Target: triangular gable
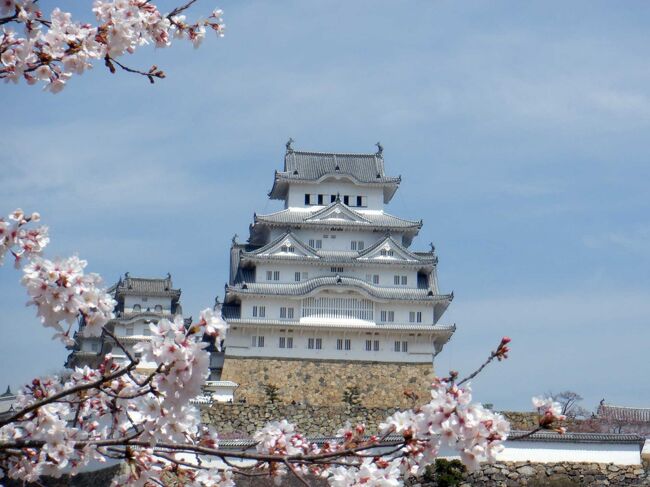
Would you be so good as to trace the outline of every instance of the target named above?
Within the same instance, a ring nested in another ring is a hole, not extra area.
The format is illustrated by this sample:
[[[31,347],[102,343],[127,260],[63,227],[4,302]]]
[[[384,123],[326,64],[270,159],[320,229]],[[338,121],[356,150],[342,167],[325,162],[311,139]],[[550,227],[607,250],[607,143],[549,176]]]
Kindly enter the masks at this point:
[[[357,259],[362,260],[400,261],[418,261],[419,259],[407,249],[401,245],[390,236],[387,237],[368,248],[360,253]]]
[[[305,257],[320,258],[313,249],[303,243],[291,232],[287,232],[279,238],[263,247],[252,252],[250,254],[261,256],[276,256],[280,257],[284,256],[289,257],[295,256],[300,257]]]
[[[351,209],[339,201],[336,201],[325,208],[316,212],[311,216],[305,219],[305,222],[324,221],[336,220],[341,221],[347,221],[363,223],[370,223],[370,221],[357,212]]]

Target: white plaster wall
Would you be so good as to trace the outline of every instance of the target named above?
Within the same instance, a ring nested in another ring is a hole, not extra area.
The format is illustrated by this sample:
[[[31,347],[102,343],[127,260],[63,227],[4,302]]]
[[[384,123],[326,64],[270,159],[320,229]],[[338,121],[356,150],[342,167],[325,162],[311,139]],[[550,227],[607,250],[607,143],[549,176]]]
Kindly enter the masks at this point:
[[[342,329],[338,330],[308,329],[296,327],[274,327],[233,325],[229,331],[226,354],[232,356],[324,359],[379,361],[417,363],[429,363],[432,359],[433,348],[431,335],[423,333],[403,333],[381,330],[380,326],[373,330]],[[322,350],[308,349],[308,338],[322,338]],[[279,340],[280,336],[293,337],[293,348],[279,348]],[[379,351],[365,351],[365,340],[380,340]],[[408,352],[395,352],[394,345],[395,340],[408,341]],[[336,350],[338,338],[351,340],[351,350]],[[252,336],[264,336],[264,347],[252,347]]]
[[[339,180],[329,180],[316,184],[305,183],[291,184],[289,188],[286,206],[290,208],[293,207],[302,208],[306,207],[305,202],[305,194],[324,194],[323,206],[316,206],[317,209],[331,204],[329,196],[339,194],[342,202],[344,195],[357,196],[367,196],[367,207],[357,209],[366,209],[379,210],[383,208],[383,188],[378,187],[358,186],[353,183],[348,179],[343,177]],[[351,201],[352,208],[356,202]]]
[[[170,312],[171,308],[171,298],[159,297],[126,296],[125,295],[124,304],[124,311],[128,313],[133,311],[133,306],[140,303],[141,311],[146,311],[148,307],[153,312],[156,305],[162,305],[163,311]]]
[[[320,276],[333,276],[338,275],[358,278],[365,281],[368,275],[379,275],[379,286],[388,287],[398,287],[417,288],[417,271],[412,269],[405,268],[396,263],[394,266],[370,267],[356,267],[343,264],[314,265],[304,264],[298,264],[294,262],[278,262],[273,264],[265,263],[259,263],[256,267],[256,282],[265,282],[295,283],[295,272],[307,272],[309,279]],[[394,286],[394,275],[407,276],[407,286]],[[267,271],[280,271],[280,281],[267,281]],[[332,272],[333,267],[339,268],[343,266],[343,272]],[[372,278],[368,282],[372,282]]]
[[[284,297],[277,298],[261,297],[243,297],[241,305],[241,314],[242,318],[255,318],[253,315],[253,306],[258,306],[258,314],[257,318],[260,318],[259,313],[259,306],[265,306],[265,319],[276,320],[280,320],[280,307],[294,307],[294,317],[293,321],[296,322],[302,319],[302,298],[297,299]],[[422,324],[433,324],[433,305],[430,303],[421,304],[411,303],[403,303],[391,301],[383,303],[375,301],[374,306],[373,318],[375,323],[381,323],[381,310],[393,311],[395,315],[394,323],[410,323],[409,318],[410,312],[422,312]],[[365,296],[355,293],[337,293],[335,297],[365,298]],[[313,296],[332,296],[332,294],[320,293]],[[287,320],[289,323],[293,320]]]
[[[126,331],[127,327],[133,327],[133,334],[138,336],[146,334],[149,327],[151,323],[155,322],[155,320],[147,319],[136,319],[128,323],[116,322],[114,332],[118,336],[127,336]]]
[[[496,457],[498,461],[526,461],[543,463],[562,462],[568,461],[573,462],[612,463],[619,465],[636,465],[641,463],[640,450],[638,445],[632,444],[575,443],[538,442],[526,441],[511,441],[505,443],[505,450]]]

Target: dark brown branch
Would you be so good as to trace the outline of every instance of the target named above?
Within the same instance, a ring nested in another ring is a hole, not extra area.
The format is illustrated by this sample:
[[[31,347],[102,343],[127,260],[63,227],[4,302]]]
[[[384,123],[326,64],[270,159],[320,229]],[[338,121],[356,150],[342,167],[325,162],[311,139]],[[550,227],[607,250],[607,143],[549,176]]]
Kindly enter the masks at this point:
[[[148,78],[151,84],[155,84],[155,78],[162,79],[166,77],[165,73],[161,70],[158,69],[155,65],[147,72],[142,71],[125,66],[114,58],[108,55],[106,55],[104,59],[106,65],[112,73],[115,73],[115,69],[114,64],[121,68],[121,69],[130,73],[138,74],[144,76]]]
[[[492,351],[490,355],[486,361],[477,369],[472,373],[460,381],[457,385],[459,386],[475,377],[488,365],[496,358],[500,357],[498,353],[499,348],[497,348],[497,351]]]
[[[168,14],[167,14],[166,18],[171,20],[172,17],[175,16],[191,7],[197,0],[189,0],[185,5],[178,7],[177,7]]]
[[[527,432],[518,436],[509,436],[508,439],[512,441],[519,440],[527,438],[540,431],[544,429],[540,426],[538,426],[538,427],[529,432]]]
[[[0,422],[0,427],[15,421],[29,413],[35,411],[48,404],[55,402],[60,399],[86,390],[99,388],[99,386],[105,382],[115,379],[125,374],[134,368],[136,364],[132,363],[124,367],[111,374],[101,377],[95,381],[82,384],[69,388],[42,400],[34,403],[28,406],[6,419]]]

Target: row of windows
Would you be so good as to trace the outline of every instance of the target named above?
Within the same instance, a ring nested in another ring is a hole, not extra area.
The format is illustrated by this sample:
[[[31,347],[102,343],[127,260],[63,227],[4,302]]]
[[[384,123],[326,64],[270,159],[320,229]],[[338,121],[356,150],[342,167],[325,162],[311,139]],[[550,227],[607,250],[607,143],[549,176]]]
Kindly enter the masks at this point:
[[[393,284],[397,286],[408,286],[408,275],[394,275]],[[281,276],[280,271],[270,271],[266,271],[266,281],[280,281]],[[380,275],[376,274],[372,275],[370,274],[366,274],[366,281],[376,285],[380,284]],[[308,272],[294,272],[294,281],[299,282],[308,278]],[[334,266],[330,268],[330,272],[340,274],[344,272],[344,267],[340,266]]]
[[[294,337],[288,336],[281,336],[278,340],[278,347],[284,349],[290,349],[294,348]],[[307,349],[314,350],[323,350],[323,338],[307,338]],[[336,342],[336,350],[343,350],[348,351],[352,350],[351,339],[338,338]],[[370,340],[365,340],[365,351],[374,352],[380,351],[380,340]],[[408,341],[403,341],[395,340],[393,350],[396,352],[408,353]],[[256,348],[264,348],[265,344],[265,336],[251,336],[251,347]]]
[[[408,275],[394,275],[393,284],[395,285],[404,286],[408,285]],[[376,274],[366,274],[366,281],[376,285],[380,284],[380,275]]]
[[[136,333],[133,332],[135,331],[133,325],[127,325],[125,328],[125,336],[132,336]],[[151,334],[151,329],[147,326],[145,326],[143,330],[143,335],[146,336],[150,336]]]
[[[163,309],[162,305],[159,304],[154,306],[154,312],[158,313],[162,313]],[[142,308],[140,304],[134,304],[132,310],[133,308],[133,312],[141,312]],[[150,311],[150,310],[149,306],[146,310],[146,311]]]
[[[323,205],[336,202],[336,194],[305,194],[305,205]],[[345,205],[356,207],[367,207],[367,196],[361,195],[343,195],[342,200]]]
[[[373,315],[372,304],[369,300],[359,300],[352,298],[307,298],[303,303],[303,317],[319,317],[352,318],[371,320]],[[295,316],[295,308],[291,307],[280,307],[279,317],[282,319],[293,319]],[[395,312],[392,310],[380,310],[380,322],[395,322]],[[422,311],[409,311],[409,323],[422,323]],[[252,306],[252,317],[266,317],[266,311],[265,306],[256,306]],[[134,326],[126,326],[126,335],[130,336],[134,334]],[[148,336],[151,332],[149,328],[145,327],[144,334]]]
[[[280,272],[278,271],[267,271],[266,274],[266,280],[269,281],[273,280],[275,281],[279,281],[280,279]]]
[[[394,311],[386,310],[380,310],[380,322],[395,322],[395,315]],[[409,311],[409,323],[422,323],[422,312],[420,311],[414,312],[416,311]]]

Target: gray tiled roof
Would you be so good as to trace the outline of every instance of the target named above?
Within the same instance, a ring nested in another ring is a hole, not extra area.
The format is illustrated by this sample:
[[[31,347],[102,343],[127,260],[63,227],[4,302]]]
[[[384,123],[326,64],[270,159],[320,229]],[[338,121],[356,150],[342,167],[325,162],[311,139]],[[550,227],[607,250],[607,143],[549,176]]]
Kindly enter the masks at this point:
[[[255,215],[254,219],[256,223],[280,225],[296,225],[333,226],[369,228],[375,228],[379,227],[388,230],[396,229],[399,230],[410,229],[419,230],[422,225],[422,221],[413,221],[404,219],[385,213],[363,213],[358,216],[369,221],[358,221],[336,220],[335,224],[331,220],[317,221],[305,221],[313,216],[315,212],[290,210],[286,209],[277,212],[265,215]]]
[[[290,151],[285,154],[284,173],[278,173],[287,178],[296,179],[316,180],[327,174],[344,174],[354,177],[357,181],[365,183],[400,183],[400,177],[389,177],[385,176],[383,156],[375,153],[371,154],[331,153],[320,152]]]
[[[431,332],[442,333],[450,335],[456,330],[455,326],[442,326],[430,324],[398,323],[386,323],[376,324],[372,322],[365,323],[360,321],[322,322],[301,322],[294,320],[264,319],[255,318],[232,318],[226,321],[230,324],[252,324],[256,326],[278,326],[296,328],[326,328],[367,329],[377,331],[385,330],[389,331],[410,332]]]
[[[161,279],[157,278],[142,278],[130,277],[127,273],[113,288],[118,295],[134,295],[157,296],[164,296],[179,297],[181,292],[180,289],[173,289],[172,281],[170,276]]]
[[[524,441],[549,441],[561,443],[593,443],[616,444],[643,444],[644,439],[638,435],[616,434],[576,433],[567,433],[562,435],[550,432],[538,432]],[[243,438],[241,439],[228,439],[220,440],[220,446],[227,449],[240,448],[252,446],[255,444],[254,440]],[[329,436],[312,436],[307,438],[308,441],[318,444],[322,444],[327,441],[341,440],[341,437]],[[383,440],[387,442],[399,441],[403,439],[402,435],[390,434]],[[511,431],[510,437],[520,434],[527,433],[523,431]],[[506,441],[511,441],[509,437]]]
[[[370,284],[363,280],[357,278],[341,276],[322,276],[295,283],[277,283],[255,282],[239,284],[227,287],[227,293],[278,296],[303,296],[321,287],[328,286],[341,286],[359,289],[364,291],[371,296],[380,299],[412,301],[437,302],[451,301],[454,295],[437,295],[428,289],[421,289],[394,287],[383,287]]]
[[[618,421],[641,422],[650,422],[650,408],[639,408],[616,406],[601,403],[598,409],[597,413],[600,418]]]
[[[595,443],[624,444],[638,444],[640,445],[644,443],[644,438],[634,434],[586,433],[569,432],[561,434],[551,431],[542,430],[519,440],[515,438],[527,434],[527,431],[522,431],[514,430],[509,433],[508,441],[531,441],[569,443]]]
[[[242,253],[242,258],[248,260],[262,260],[266,261],[271,260],[275,261],[304,262],[306,257],[302,255],[295,255],[287,254],[277,255],[259,256],[259,254],[266,252],[290,236],[307,252],[316,254],[318,260],[314,257],[309,257],[309,260],[313,263],[317,262],[325,265],[343,263],[353,263],[357,262],[375,265],[391,264],[393,265],[397,264],[402,265],[411,263],[419,265],[424,264],[433,264],[437,263],[437,259],[432,252],[412,252],[403,246],[391,237],[381,239],[376,243],[364,250],[360,251],[331,251],[313,249],[299,239],[290,230],[266,245],[251,251]],[[362,259],[375,249],[383,244],[388,239],[396,246],[410,256],[411,261],[397,260],[375,260],[364,262]],[[235,278],[235,282],[240,282],[245,279],[248,282],[253,282],[252,278],[239,277]]]

